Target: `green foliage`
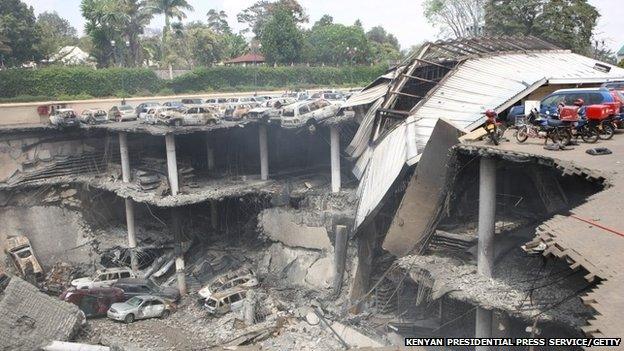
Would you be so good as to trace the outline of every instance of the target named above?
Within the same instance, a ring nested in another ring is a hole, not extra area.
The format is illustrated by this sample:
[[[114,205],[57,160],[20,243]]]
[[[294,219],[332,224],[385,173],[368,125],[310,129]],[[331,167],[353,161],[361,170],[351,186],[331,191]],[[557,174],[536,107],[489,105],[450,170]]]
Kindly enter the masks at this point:
[[[64,95],[73,96],[84,94],[95,97],[111,96],[124,91],[131,95],[139,91],[146,90],[157,92],[164,85],[154,72],[148,69],[132,69],[116,68],[95,70],[87,67],[51,67],[34,70],[17,69],[0,71],[0,97],[9,98],[24,95],[59,97]]]
[[[75,45],[78,43],[77,32],[75,28],[73,28],[67,20],[61,17],[55,12],[42,12],[37,19],[37,25],[41,35],[41,41],[38,47],[42,55],[47,58],[58,52],[61,47],[68,45]]]
[[[425,0],[423,4],[424,14],[428,21],[435,27],[439,28],[442,36],[455,38],[477,36],[481,34],[484,18],[484,4],[486,0]]]
[[[303,45],[303,37],[301,32],[297,26],[293,13],[286,7],[278,7],[264,26],[260,38],[260,42],[262,46],[262,50],[268,63],[288,64],[298,62],[301,54],[301,49]]]
[[[595,8],[585,0],[488,0],[486,4],[485,30],[488,35],[531,35],[539,37],[559,46],[583,54],[590,54],[592,33],[596,25],[599,14]]]
[[[250,31],[254,33],[257,38],[261,38],[266,23],[274,14],[277,9],[286,9],[292,16],[292,18],[296,24],[305,23],[308,21],[308,16],[306,15],[304,10],[297,0],[278,0],[274,2],[262,0],[255,3],[242,11],[236,16],[239,23],[247,24],[247,28],[241,32],[245,33]]]
[[[320,64],[320,63],[336,65],[344,64],[365,63],[370,62],[371,54],[371,49],[367,38],[362,28],[358,26],[347,26],[340,24],[325,24],[327,25],[313,27],[308,34],[307,39],[312,50],[308,53],[311,57],[306,57],[307,61]]]
[[[258,88],[284,88],[296,86],[326,86],[359,85],[367,84],[385,72],[386,66],[356,66],[334,67],[281,66],[277,67],[260,66],[256,67],[241,67],[216,66],[208,68],[199,68],[187,74],[174,78],[169,85],[176,93],[183,93],[191,91],[223,91],[247,87],[251,90]],[[257,87],[250,86],[254,80],[254,74],[257,80]]]
[[[28,6],[19,0],[2,0],[0,3],[0,48],[4,52],[0,54],[4,57],[4,61],[10,65],[18,65],[24,62],[32,60],[39,60],[41,55],[37,48],[40,41],[40,33],[36,25],[33,8]]]

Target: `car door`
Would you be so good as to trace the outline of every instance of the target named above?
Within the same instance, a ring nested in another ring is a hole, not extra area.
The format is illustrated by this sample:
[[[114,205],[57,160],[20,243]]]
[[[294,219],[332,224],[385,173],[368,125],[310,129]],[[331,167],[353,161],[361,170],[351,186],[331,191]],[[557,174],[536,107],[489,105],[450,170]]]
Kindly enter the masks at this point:
[[[107,281],[101,286],[108,287],[109,287],[119,279],[119,273],[117,272],[115,273],[109,273]]]
[[[188,110],[185,116],[184,124],[194,125],[198,124],[200,108],[196,107]]]
[[[91,287],[104,287],[108,279],[108,275],[107,273],[103,273],[97,276],[91,285]]]
[[[142,319],[149,318],[151,317],[152,305],[152,301],[150,300],[144,300],[137,310],[137,319]]]
[[[165,306],[163,302],[159,300],[154,300],[152,301],[151,310],[151,317],[160,317],[165,309]]]
[[[244,304],[245,293],[244,292],[240,292],[229,296],[230,307],[231,311],[236,311],[241,310]]]

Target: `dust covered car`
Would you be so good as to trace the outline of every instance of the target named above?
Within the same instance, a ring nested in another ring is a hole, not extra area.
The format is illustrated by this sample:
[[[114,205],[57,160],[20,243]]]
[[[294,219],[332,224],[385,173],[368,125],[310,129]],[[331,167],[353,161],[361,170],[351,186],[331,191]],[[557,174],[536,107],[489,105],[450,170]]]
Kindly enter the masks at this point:
[[[119,321],[122,321],[129,324],[136,320],[152,318],[165,318],[169,316],[172,310],[172,306],[160,297],[148,295],[141,295],[132,298],[125,302],[112,304],[106,314],[108,318]]]
[[[60,128],[78,126],[79,124],[76,114],[73,109],[65,108],[61,109],[57,109],[49,116],[49,120],[51,124]]]
[[[251,269],[240,269],[235,271],[226,273],[213,278],[208,284],[200,289],[198,293],[202,299],[207,299],[213,294],[233,288],[238,287],[243,289],[248,288],[256,287],[259,283],[257,278]]]
[[[125,267],[119,267],[117,268],[109,268],[101,270],[97,270],[91,277],[83,277],[72,280],[71,283],[72,286],[78,289],[86,289],[98,287],[109,287],[120,279],[129,278],[136,278],[135,274],[129,268]]]
[[[138,278],[123,278],[125,279],[120,279],[111,286],[122,289],[124,292],[125,299],[129,299],[136,296],[145,295],[151,295],[160,297],[164,299],[175,301],[180,300],[180,293],[176,288],[166,287],[161,287],[157,285],[150,279]]]
[[[259,106],[252,109],[248,112],[248,118],[250,119],[259,120],[267,122],[275,121],[279,121],[281,113],[283,107],[291,104],[296,102],[295,98],[283,97],[266,101]]]
[[[248,116],[250,110],[260,105],[254,102],[252,103],[238,103],[227,106],[224,113],[224,119],[230,121],[238,121],[243,119]]]
[[[340,109],[340,104],[335,104],[323,99],[319,99],[317,100],[309,100],[286,106],[282,111],[281,122],[281,126],[285,128],[296,128],[306,126],[313,128],[320,122],[324,120],[337,115]]]
[[[173,110],[175,111],[167,111],[159,114],[157,122],[161,124],[177,126],[195,126],[200,125],[215,124],[219,122],[219,119],[214,109],[208,106],[198,106],[187,108],[181,111]]]
[[[170,112],[177,111],[177,108],[173,107],[163,106],[158,106],[149,108],[147,112],[139,117],[139,122],[141,123],[154,125],[158,123],[159,118],[162,118],[162,116]]]
[[[82,111],[82,112],[79,118],[80,122],[87,124],[91,124],[91,125],[99,123],[104,123],[108,122],[108,113],[101,109],[86,109]]]
[[[221,315],[231,312],[240,311],[243,307],[247,292],[248,291],[240,287],[236,287],[231,289],[213,294],[205,300],[204,307],[210,314]]]
[[[28,238],[22,235],[17,236],[13,236],[6,238],[5,249],[6,254],[9,255],[16,269],[24,279],[36,282],[42,282],[45,278],[44,272],[34,253]]]
[[[137,116],[135,108],[130,105],[118,105],[112,107],[108,112],[109,116],[109,120],[113,120],[119,122],[125,121],[136,120]]]

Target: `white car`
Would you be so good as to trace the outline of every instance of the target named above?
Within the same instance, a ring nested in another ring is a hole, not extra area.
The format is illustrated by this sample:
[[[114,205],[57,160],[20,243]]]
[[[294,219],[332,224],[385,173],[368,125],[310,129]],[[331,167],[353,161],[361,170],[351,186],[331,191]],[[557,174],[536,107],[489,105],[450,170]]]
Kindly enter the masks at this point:
[[[94,275],[90,277],[85,277],[74,279],[70,284],[77,289],[87,289],[101,287],[109,287],[113,284],[119,279],[124,278],[134,278],[137,276],[128,268],[123,267],[121,268],[110,268],[96,271]]]
[[[105,123],[109,121],[108,114],[106,111],[99,109],[84,109],[79,117],[80,122],[87,124]]]
[[[114,106],[109,110],[108,115],[108,120],[113,120],[118,122],[130,120],[136,120],[137,118],[136,112],[135,108],[130,105],[119,105]]]
[[[146,124],[151,124],[153,125],[157,123],[160,115],[166,112],[171,111],[176,111],[177,109],[176,107],[166,106],[162,106],[158,106],[149,108],[145,114],[141,113],[139,116],[139,122]]]
[[[281,126],[285,128],[297,128],[303,126],[314,127],[320,122],[326,119],[337,115],[340,109],[340,104],[335,104],[323,99],[319,99],[317,100],[309,100],[286,106],[282,111],[281,122]]]
[[[240,270],[235,272],[221,275],[213,279],[205,286],[198,291],[198,293],[204,300],[216,293],[234,288],[236,287],[245,289],[254,287],[258,285],[258,280],[251,270]]]
[[[57,109],[49,116],[49,120],[52,125],[62,128],[63,127],[67,127],[78,126],[79,124],[76,114],[73,109],[65,108],[61,109]]]
[[[198,125],[215,124],[219,122],[217,114],[212,107],[206,106],[197,106],[195,107],[190,107],[182,111],[167,111],[158,115],[157,123],[161,124],[179,126],[187,126]]]
[[[128,301],[121,303],[113,303],[107,312],[107,317],[111,319],[124,322],[128,324],[140,319],[157,318],[165,318],[169,316],[171,312],[171,307],[166,301],[159,297],[148,295],[143,295],[130,298]]]
[[[297,102],[297,100],[293,98],[285,97],[280,97],[282,98],[277,98],[266,101],[258,107],[251,109],[248,113],[248,118],[251,119],[269,121],[279,121],[280,115],[283,107]]]
[[[204,306],[210,314],[220,315],[240,310],[243,308],[246,295],[246,290],[241,288],[233,288],[233,289],[214,294],[205,300]]]

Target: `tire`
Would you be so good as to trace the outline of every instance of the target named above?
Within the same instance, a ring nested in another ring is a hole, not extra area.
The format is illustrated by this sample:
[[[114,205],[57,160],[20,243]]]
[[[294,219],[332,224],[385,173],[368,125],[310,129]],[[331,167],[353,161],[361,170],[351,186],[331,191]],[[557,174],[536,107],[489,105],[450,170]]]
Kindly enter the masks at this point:
[[[555,132],[556,135],[555,135],[558,140],[562,146],[566,146],[570,144],[571,142],[572,137],[570,131],[566,129],[560,129]]]
[[[165,309],[162,313],[160,317],[162,319],[168,318],[170,314],[170,311]]]
[[[599,134],[599,138],[603,140],[609,140],[612,138],[613,138],[615,132],[611,124],[609,123],[607,123],[602,125],[602,130]]]
[[[499,144],[499,141],[497,133],[495,132],[488,131],[488,137],[491,142],[496,146],[500,145]]]
[[[599,135],[596,129],[594,128],[585,127],[581,132],[581,138],[584,142],[589,143],[595,143],[599,140]]]
[[[130,324],[134,322],[135,321],[135,317],[134,314],[131,313],[125,316],[124,321],[126,324]]]
[[[515,134],[516,140],[520,143],[521,143],[525,142],[528,138],[529,137],[528,132],[528,128],[526,127],[520,127]]]

